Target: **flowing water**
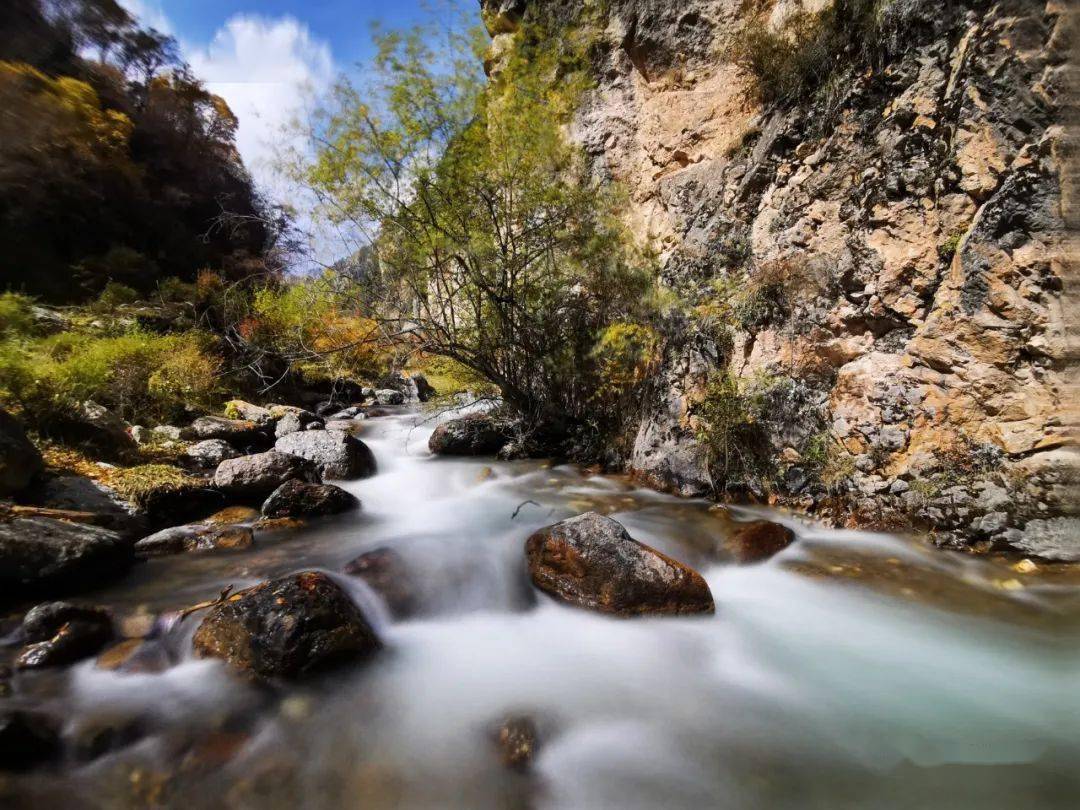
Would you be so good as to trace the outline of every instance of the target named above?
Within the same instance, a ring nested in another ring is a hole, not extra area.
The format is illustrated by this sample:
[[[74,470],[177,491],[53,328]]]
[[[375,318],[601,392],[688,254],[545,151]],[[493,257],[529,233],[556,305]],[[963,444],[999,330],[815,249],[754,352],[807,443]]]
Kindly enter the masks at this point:
[[[283,691],[243,683],[218,662],[192,660],[187,646],[197,615],[169,633],[170,664],[160,672],[124,673],[102,670],[93,661],[23,684],[12,701],[43,706],[64,720],[66,737],[94,751],[50,770],[0,781],[0,796],[9,807],[450,808],[612,808],[1074,808],[1080,805],[1080,573],[1073,567],[1013,566],[1017,561],[954,556],[896,536],[830,530],[765,510],[735,510],[737,519],[766,516],[795,528],[799,542],[765,564],[736,567],[721,550],[728,522],[706,502],[675,499],[569,466],[432,458],[425,447],[433,425],[408,411],[363,422],[361,435],[378,457],[378,476],[344,485],[363,500],[363,512],[259,537],[254,550],[155,559],[91,598],[126,616],[180,608],[272,575],[316,567],[334,573],[363,551],[391,546],[407,561],[423,594],[425,618],[393,623],[375,596],[356,580],[339,578],[374,617],[388,648],[374,660]],[[711,617],[617,620],[569,608],[534,596],[525,578],[522,543],[534,529],[590,509],[615,516],[637,538],[699,569],[718,602]],[[493,727],[509,714],[534,717],[542,743],[529,773],[505,769],[491,741]]]

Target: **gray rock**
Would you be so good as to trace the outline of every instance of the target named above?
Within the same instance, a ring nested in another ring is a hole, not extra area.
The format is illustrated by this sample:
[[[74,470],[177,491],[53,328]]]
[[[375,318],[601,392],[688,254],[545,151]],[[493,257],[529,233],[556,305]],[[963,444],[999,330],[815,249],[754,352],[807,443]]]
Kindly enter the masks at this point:
[[[65,602],[54,602],[36,606],[25,616],[21,629],[22,640],[27,643],[16,659],[16,667],[20,669],[33,669],[70,664],[99,652],[113,637],[112,621],[108,613],[101,608],[85,607]]]
[[[324,423],[322,419],[315,414],[299,408],[291,408],[282,413],[276,424],[274,432],[277,439],[289,434],[309,429],[320,429]]]
[[[152,428],[151,432],[156,439],[160,441],[181,441],[183,430],[177,426],[169,425],[160,425]]]
[[[606,613],[626,616],[713,613],[715,606],[708,584],[695,570],[631,538],[623,526],[612,519],[590,512],[539,530],[526,541],[525,550],[529,573],[534,585],[547,593],[573,605]]]
[[[359,406],[350,406],[327,417],[328,420],[348,420],[357,417],[361,412]]]
[[[35,500],[38,505],[50,508],[92,513],[101,517],[100,525],[132,539],[145,533],[147,526],[147,516],[134,505],[124,500],[114,490],[85,476],[71,475],[54,477],[45,482]]]
[[[224,550],[242,550],[252,547],[254,538],[253,531],[250,527],[232,524],[218,525],[193,524],[164,529],[135,543],[134,549],[136,554],[144,557],[163,556],[188,552],[204,552]]]
[[[196,419],[183,433],[185,437],[194,440],[218,439],[227,441],[236,446],[247,446],[267,441],[269,437],[265,429],[255,422],[215,416],[204,416]]]
[[[103,528],[37,517],[33,518],[17,518],[0,524],[0,600],[12,599],[24,593],[52,590],[61,586],[97,586],[103,578],[124,572],[133,559],[131,545],[115,532]]]
[[[186,449],[185,455],[198,465],[206,468],[215,467],[225,460],[238,457],[240,453],[227,442],[221,439],[208,439],[196,443]]]
[[[236,418],[252,422],[262,426],[272,425],[275,419],[270,410],[264,407],[252,404],[242,400],[232,400],[226,404],[226,413],[235,414]]]
[[[137,447],[122,419],[107,408],[92,401],[85,401],[79,407],[77,411],[64,419],[63,433],[70,440],[91,446],[103,454],[110,456]]]
[[[493,417],[485,414],[475,414],[448,421],[438,426],[430,437],[428,445],[431,452],[437,455],[462,456],[481,456],[498,454],[510,440],[509,431]]]
[[[405,403],[406,397],[402,391],[391,389],[379,389],[375,391],[375,398],[378,404],[383,405],[400,405]]]
[[[1004,512],[993,512],[981,516],[977,518],[972,522],[970,527],[973,532],[979,535],[986,536],[991,536],[996,535],[1004,531],[1009,526],[1009,515]]]
[[[0,409],[0,497],[20,491],[28,486],[38,472],[43,469],[42,457],[37,449],[29,440],[19,422],[6,411]]]
[[[303,517],[330,515],[345,512],[359,507],[360,502],[354,495],[332,484],[313,484],[293,480],[283,484],[270,495],[262,506],[262,513],[266,518]]]
[[[1037,519],[1029,521],[1024,527],[1021,536],[1010,540],[1011,545],[1019,551],[1048,560],[1066,562],[1080,562],[1080,517],[1059,517],[1048,519]]]
[[[275,450],[226,460],[218,466],[214,476],[214,486],[227,493],[241,498],[264,498],[285,482],[293,479],[317,483],[321,481],[317,467],[310,461],[295,454],[289,454]]]
[[[315,464],[321,475],[327,478],[347,479],[371,476],[375,471],[375,459],[369,448],[360,440],[342,431],[315,430],[289,434],[278,439],[274,446],[277,451],[306,459]]]

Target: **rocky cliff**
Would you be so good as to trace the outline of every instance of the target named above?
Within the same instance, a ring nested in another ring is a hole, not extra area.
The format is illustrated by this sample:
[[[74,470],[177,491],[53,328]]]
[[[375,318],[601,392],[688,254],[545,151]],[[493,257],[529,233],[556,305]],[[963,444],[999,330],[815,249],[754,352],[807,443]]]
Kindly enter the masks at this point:
[[[590,26],[588,56],[594,79],[567,134],[584,149],[597,179],[618,181],[630,192],[633,230],[660,253],[663,280],[686,306],[671,315],[662,372],[642,415],[628,466],[654,484],[689,495],[729,486],[698,440],[707,380],[726,372],[767,404],[759,419],[776,463],[770,482],[742,481],[744,492],[778,499],[846,525],[913,526],[931,531],[941,542],[1012,546],[1050,556],[1074,553],[1076,456],[1075,321],[1077,10],[1064,0],[992,2],[889,0],[872,4],[874,47],[853,43],[824,61],[828,73],[798,93],[765,94],[745,55],[749,36],[797,43],[800,29],[828,14],[841,32],[860,3],[825,0],[607,0],[484,0],[484,15],[493,39],[489,71],[531,21],[555,22],[555,39]]]

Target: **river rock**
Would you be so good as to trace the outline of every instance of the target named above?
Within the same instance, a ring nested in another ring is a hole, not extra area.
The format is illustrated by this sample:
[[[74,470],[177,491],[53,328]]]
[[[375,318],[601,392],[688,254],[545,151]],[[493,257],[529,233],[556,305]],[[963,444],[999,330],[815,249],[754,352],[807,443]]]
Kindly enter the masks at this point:
[[[199,657],[220,657],[242,672],[265,678],[298,678],[340,663],[372,654],[381,647],[381,642],[361,611],[332,579],[323,573],[308,571],[269,581],[234,595],[210,609],[193,637],[194,650]]]
[[[55,759],[60,755],[61,749],[58,724],[50,718],[39,713],[17,710],[0,711],[0,770],[9,771],[23,771]]]
[[[34,492],[34,503],[47,508],[87,513],[95,517],[91,522],[117,532],[126,538],[134,539],[146,533],[148,526],[147,516],[134,505],[124,500],[111,488],[86,476],[74,475],[52,477]]]
[[[437,390],[433,387],[422,373],[412,373],[411,378],[415,385],[419,402],[424,403],[428,402],[437,395]]]
[[[742,563],[754,563],[768,559],[788,547],[795,539],[795,532],[781,524],[770,521],[761,520],[745,523],[733,523],[725,544],[736,560]]]
[[[272,450],[265,452],[223,461],[214,473],[214,486],[227,493],[242,498],[264,498],[286,481],[295,479],[315,483],[320,483],[318,470],[314,463],[298,455]]]
[[[520,771],[528,770],[539,750],[539,733],[535,722],[530,716],[511,716],[506,718],[492,729],[491,738],[504,765],[511,770]]]
[[[49,518],[17,518],[0,523],[0,602],[20,593],[52,589],[63,585],[86,586],[99,584],[102,578],[120,573],[126,569],[133,559],[131,545],[115,532],[99,527],[70,523]]]
[[[376,390],[375,394],[375,398],[378,404],[383,405],[400,405],[405,403],[406,395],[400,390],[386,388]]]
[[[274,446],[277,451],[306,459],[314,463],[324,478],[346,479],[367,477],[375,473],[375,459],[368,446],[355,437],[341,431],[315,430],[289,434],[278,439]]]
[[[270,441],[268,429],[253,421],[213,416],[205,416],[195,419],[183,433],[184,437],[193,440],[206,440],[213,439],[224,440],[237,447],[247,447],[266,446]]]
[[[262,515],[268,518],[303,517],[338,514],[359,507],[360,502],[354,495],[332,484],[314,484],[291,480],[281,485],[267,498],[262,507]]]
[[[185,455],[198,466],[208,468],[215,467],[225,460],[238,457],[240,453],[227,442],[221,439],[208,439],[195,443],[186,449]]]
[[[23,621],[22,634],[24,641],[30,642],[20,653],[16,660],[16,668],[29,669],[66,665],[96,654],[113,638],[112,622],[107,612],[97,608],[88,608],[61,602],[36,606]]]
[[[134,547],[135,553],[142,557],[163,556],[187,552],[205,552],[223,550],[240,550],[249,548],[253,545],[254,537],[252,528],[247,526],[191,524],[164,529],[137,542]]]
[[[0,497],[12,494],[26,488],[37,474],[43,469],[43,461],[39,451],[29,440],[19,422],[5,410],[0,409]]]
[[[120,417],[100,404],[88,400],[84,402],[73,412],[61,417],[59,428],[63,436],[70,441],[90,446],[106,457],[112,458],[125,451],[136,449],[137,445],[129,433],[126,425]]]
[[[704,579],[694,570],[650,547],[632,539],[621,524],[593,511],[542,529],[527,539],[525,547],[529,572],[534,585],[543,591],[572,605],[621,616],[714,613],[715,607],[710,590]]]
[[[252,422],[261,426],[268,426],[274,424],[275,418],[270,409],[241,400],[232,400],[226,403],[224,411],[228,417]]]
[[[462,418],[451,420],[440,425],[436,428],[429,440],[429,450],[436,455],[464,456],[496,455],[510,440],[509,432],[492,417],[484,414],[474,414]]]
[[[110,614],[104,608],[76,604],[65,601],[53,601],[40,604],[28,611],[24,617],[19,631],[21,640],[25,643],[31,643],[45,641],[53,637],[64,624],[75,621],[97,625],[106,629],[111,636],[112,626]]]
[[[312,412],[298,408],[289,408],[283,410],[275,426],[275,437],[279,438],[286,435],[304,430],[321,428],[324,424],[324,420]]]
[[[350,420],[362,415],[360,406],[351,406],[333,413],[327,417],[327,420]]]
[[[396,619],[403,619],[415,616],[418,612],[420,602],[414,579],[403,558],[394,549],[383,547],[366,552],[348,563],[343,570],[346,574],[360,578],[381,598],[392,616]]]

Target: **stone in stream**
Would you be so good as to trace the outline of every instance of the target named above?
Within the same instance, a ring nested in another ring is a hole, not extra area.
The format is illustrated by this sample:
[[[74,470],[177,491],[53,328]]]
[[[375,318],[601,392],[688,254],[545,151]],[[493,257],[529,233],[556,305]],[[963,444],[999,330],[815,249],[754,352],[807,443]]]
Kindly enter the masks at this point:
[[[23,771],[59,758],[61,748],[58,725],[52,718],[39,713],[19,710],[0,711],[0,771]]]
[[[417,614],[420,602],[413,577],[401,555],[391,548],[381,547],[362,554],[348,563],[343,570],[346,574],[360,578],[381,598],[392,616],[396,619],[405,619]]]
[[[285,435],[310,429],[314,426],[318,428],[323,426],[324,420],[312,412],[296,407],[281,407],[274,410],[275,415],[280,414],[275,427],[274,434],[277,439]]]
[[[315,464],[294,454],[271,450],[265,452],[223,461],[214,473],[214,485],[227,494],[242,498],[264,498],[285,482],[293,479],[317,483],[321,480]]]
[[[383,405],[400,405],[405,403],[406,397],[403,392],[395,389],[379,389],[375,391],[375,398],[378,404]]]
[[[27,612],[20,627],[20,638],[25,643],[31,643],[45,641],[51,638],[67,623],[77,621],[98,626],[107,631],[108,636],[112,636],[112,624],[110,614],[104,608],[76,604],[64,601],[54,601],[39,604]]]
[[[21,639],[26,645],[16,659],[16,668],[29,669],[70,664],[97,653],[114,637],[111,616],[102,608],[78,605],[67,602],[48,602],[34,607],[24,617],[20,630]]]
[[[0,603],[15,598],[22,594],[49,591],[61,587],[86,587],[99,585],[103,578],[125,572],[133,560],[132,545],[115,532],[100,527],[71,523],[50,518],[17,518],[0,522]]]
[[[467,456],[496,455],[510,440],[509,432],[492,417],[484,414],[473,414],[462,418],[451,420],[440,425],[436,428],[429,440],[429,450],[436,455]]]
[[[333,484],[313,484],[292,480],[281,485],[267,498],[262,507],[262,515],[268,518],[299,517],[317,516],[337,514],[360,507],[360,500],[350,493]]]
[[[313,430],[289,434],[278,439],[274,446],[277,451],[306,459],[314,463],[323,477],[337,479],[363,478],[374,474],[376,466],[373,454],[366,444],[350,434],[340,431]]]
[[[725,541],[725,545],[739,563],[753,563],[766,560],[788,547],[795,539],[794,532],[781,524],[764,520],[759,520],[746,523],[732,523],[730,533]]]
[[[347,661],[366,657],[383,646],[360,609],[330,577],[320,572],[307,571],[266,582],[233,595],[209,609],[193,637],[194,650],[199,657],[215,657],[223,659],[241,672],[264,678],[296,679]]]
[[[27,487],[33,479],[43,468],[43,460],[38,450],[28,439],[20,423],[5,410],[0,409],[0,497],[17,492]]]
[[[183,432],[183,437],[192,440],[204,440],[217,439],[226,441],[235,446],[242,447],[267,447],[272,441],[268,428],[252,421],[213,416],[204,416],[196,419]]]
[[[537,755],[540,743],[537,725],[530,716],[508,716],[491,731],[491,739],[497,750],[504,765],[511,770],[520,771],[527,771]]]
[[[252,527],[232,524],[190,524],[165,529],[136,542],[134,546],[135,553],[141,557],[165,556],[187,552],[204,552],[224,550],[242,550],[252,547],[254,538]]]
[[[185,456],[199,466],[207,468],[215,467],[225,460],[242,455],[224,439],[206,439],[192,445],[185,450]]]
[[[696,571],[650,547],[632,539],[622,524],[594,512],[590,512],[541,529],[528,538],[525,545],[527,564],[533,584],[544,592],[572,605],[618,616],[669,615],[714,613],[715,605],[707,583]]]
[[[89,522],[117,532],[126,538],[134,539],[145,534],[149,526],[147,516],[132,504],[122,499],[114,490],[99,482],[81,475],[64,475],[51,478],[35,491],[34,503],[47,508],[88,513],[94,515],[94,520],[80,522]]]

